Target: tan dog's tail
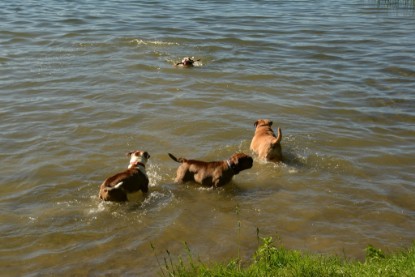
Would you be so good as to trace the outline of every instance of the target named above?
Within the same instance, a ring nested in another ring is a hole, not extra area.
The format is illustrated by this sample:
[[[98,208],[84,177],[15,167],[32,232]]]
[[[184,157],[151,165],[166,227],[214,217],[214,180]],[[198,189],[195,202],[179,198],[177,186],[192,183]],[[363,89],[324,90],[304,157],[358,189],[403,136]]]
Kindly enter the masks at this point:
[[[186,159],[182,158],[176,158],[173,154],[169,153],[167,154],[171,157],[170,158],[179,163],[182,163],[186,161]]]
[[[282,132],[280,128],[278,128],[278,134],[276,139],[272,141],[274,142],[273,143],[274,145],[280,143],[282,139]]]

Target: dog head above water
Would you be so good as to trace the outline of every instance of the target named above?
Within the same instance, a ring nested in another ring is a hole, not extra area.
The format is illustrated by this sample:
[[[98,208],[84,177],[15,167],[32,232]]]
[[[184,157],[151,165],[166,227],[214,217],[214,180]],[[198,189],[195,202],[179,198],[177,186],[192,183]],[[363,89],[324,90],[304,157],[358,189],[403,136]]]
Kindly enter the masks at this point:
[[[243,153],[235,153],[229,158],[228,163],[230,167],[235,175],[239,173],[241,171],[252,168],[253,164],[253,158],[250,156]]]
[[[254,124],[255,127],[257,128],[265,126],[270,127],[272,126],[273,122],[271,120],[267,119],[258,119]]]
[[[187,67],[193,67],[195,62],[200,60],[195,60],[194,57],[190,58],[191,57],[184,57],[181,62],[177,63],[176,62],[176,66]]]
[[[149,153],[146,151],[134,150],[136,151],[131,151],[127,153],[127,157],[128,155],[130,158],[130,163],[128,167],[129,168],[136,166],[140,164],[144,166],[146,166],[145,165],[150,157]]]

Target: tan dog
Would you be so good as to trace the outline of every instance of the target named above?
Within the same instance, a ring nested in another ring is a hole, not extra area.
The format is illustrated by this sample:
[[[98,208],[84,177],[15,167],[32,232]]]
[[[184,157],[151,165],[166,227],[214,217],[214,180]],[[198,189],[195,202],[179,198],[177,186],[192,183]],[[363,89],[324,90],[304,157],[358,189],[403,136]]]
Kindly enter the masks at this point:
[[[271,120],[265,119],[258,119],[254,124],[256,128],[254,136],[251,142],[250,149],[262,160],[270,161],[274,162],[278,162],[282,161],[282,152],[280,143],[282,139],[282,133],[280,128],[278,128],[278,136],[275,135],[271,127],[273,123]]]
[[[100,199],[107,201],[114,201],[118,202],[127,201],[130,195],[141,190],[144,194],[148,192],[148,185],[149,181],[145,169],[145,165],[150,156],[147,151],[133,151],[126,154],[130,157],[130,163],[127,170],[116,174],[113,176],[108,178],[101,184],[100,189],[99,195]]]
[[[184,158],[177,158],[173,155],[169,153],[169,156],[175,161],[181,163],[177,170],[175,181],[177,183],[184,183],[189,181],[193,181],[205,186],[220,187],[230,182],[233,176],[244,170],[251,168],[253,163],[253,158],[243,153],[237,153],[232,155],[228,160],[220,161],[207,162],[195,160],[188,160]]]

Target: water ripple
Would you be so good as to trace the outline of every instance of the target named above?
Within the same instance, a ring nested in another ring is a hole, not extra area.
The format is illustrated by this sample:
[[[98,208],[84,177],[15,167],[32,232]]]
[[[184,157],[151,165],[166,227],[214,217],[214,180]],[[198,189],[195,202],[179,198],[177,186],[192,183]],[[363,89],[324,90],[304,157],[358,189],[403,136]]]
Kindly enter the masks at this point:
[[[257,245],[253,235],[258,227],[264,235],[279,235],[287,247],[359,257],[368,243],[393,250],[408,246],[412,242],[414,225],[413,180],[415,121],[413,8],[387,5],[381,1],[346,1],[295,2],[241,1],[232,4],[215,1],[197,3],[184,0],[177,2],[142,3],[135,1],[87,2],[68,1],[26,2],[5,1],[0,4],[0,65],[0,145],[1,177],[0,206],[2,258],[0,265],[13,275],[60,274],[97,275],[104,274],[154,276],[159,268],[154,256],[170,251],[177,256],[184,253],[182,242],[186,241],[202,259],[227,259],[233,255],[249,256]],[[279,164],[263,163],[255,157],[253,168],[237,175],[229,186],[218,190],[201,188],[191,183],[183,186],[172,184],[178,164],[167,156],[168,152],[205,160],[225,160],[234,152],[252,153],[249,148],[256,118],[271,118],[283,131],[282,147],[286,160]],[[150,179],[150,193],[133,203],[102,203],[98,198],[99,185],[109,175],[125,169],[128,163],[125,152],[143,148],[152,154],[146,170]],[[200,66],[192,68],[173,67],[186,55],[201,59]]]

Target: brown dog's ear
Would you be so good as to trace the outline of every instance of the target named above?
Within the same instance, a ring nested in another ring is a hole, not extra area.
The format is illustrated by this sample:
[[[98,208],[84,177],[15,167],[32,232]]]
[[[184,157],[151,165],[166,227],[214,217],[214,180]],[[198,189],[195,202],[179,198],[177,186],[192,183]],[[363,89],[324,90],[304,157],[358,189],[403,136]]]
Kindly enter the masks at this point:
[[[254,124],[255,128],[256,128],[259,122],[259,120],[258,120],[257,121],[256,120]]]
[[[231,157],[231,161],[233,165],[237,165],[239,162],[239,157],[236,155],[234,155]]]
[[[236,152],[238,153],[235,153],[230,157],[230,161],[233,163],[231,164],[238,165],[241,160],[242,159],[246,156],[245,154],[241,152]]]

